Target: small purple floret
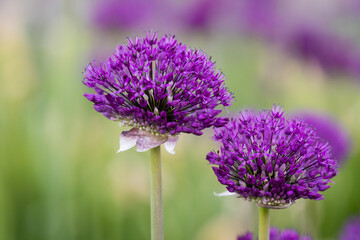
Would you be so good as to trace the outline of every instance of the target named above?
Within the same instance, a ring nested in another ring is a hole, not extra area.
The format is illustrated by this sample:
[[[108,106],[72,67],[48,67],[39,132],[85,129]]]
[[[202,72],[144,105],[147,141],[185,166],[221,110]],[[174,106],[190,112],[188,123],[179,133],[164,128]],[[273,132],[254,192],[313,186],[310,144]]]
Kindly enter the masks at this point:
[[[351,218],[347,223],[344,228],[340,237],[340,240],[359,240],[360,238],[360,217],[356,217],[358,218]]]
[[[201,135],[203,129],[214,126],[219,127],[227,123],[227,118],[217,117],[222,111],[214,109],[219,105],[228,106],[232,103],[233,96],[224,85],[224,76],[220,71],[215,69],[215,63],[202,52],[198,50],[193,50],[178,42],[174,36],[165,36],[159,39],[156,34],[148,34],[144,39],[128,39],[128,44],[119,46],[116,50],[115,54],[104,63],[92,63],[87,66],[83,83],[88,87],[94,89],[96,93],[85,93],[84,97],[94,103],[94,109],[113,121],[119,121],[128,126],[134,127],[151,133],[163,135],[176,135],[182,132]]]
[[[237,194],[242,198],[255,201],[260,206],[270,208],[284,208],[289,206],[299,198],[319,200],[323,199],[321,192],[329,188],[330,179],[337,174],[337,163],[331,156],[329,145],[317,136],[314,130],[301,119],[294,119],[286,120],[282,109],[274,106],[272,110],[265,110],[257,114],[250,111],[241,112],[238,118],[232,118],[224,127],[215,129],[214,139],[222,144],[220,150],[208,153],[206,158],[210,164],[215,165],[213,169],[220,183],[226,186],[227,190]]]
[[[269,239],[272,240],[311,240],[311,237],[307,236],[302,236],[295,231],[296,230],[288,229],[281,231],[275,228],[271,228],[270,230],[270,234]],[[253,238],[253,237],[252,233],[248,232],[245,234],[237,237],[237,240],[252,240]]]
[[[243,235],[237,237],[237,240],[252,240],[252,233],[248,232]]]

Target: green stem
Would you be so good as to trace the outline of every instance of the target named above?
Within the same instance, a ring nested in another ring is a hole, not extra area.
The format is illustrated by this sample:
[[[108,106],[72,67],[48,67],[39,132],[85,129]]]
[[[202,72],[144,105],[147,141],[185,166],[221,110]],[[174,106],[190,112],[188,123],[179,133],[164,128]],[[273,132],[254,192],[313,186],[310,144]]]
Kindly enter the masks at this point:
[[[306,201],[305,202],[305,212],[303,221],[305,224],[306,233],[307,232],[311,235],[313,239],[319,239],[319,238],[317,230],[318,229],[320,228],[318,226],[321,221],[319,209],[320,205],[319,206],[317,202],[308,200]]]
[[[158,147],[151,149],[151,206],[151,240],[163,240],[163,216],[162,195],[162,191],[161,168],[160,145]]]
[[[269,240],[269,228],[270,222],[269,213],[269,208],[259,207],[259,240]]]

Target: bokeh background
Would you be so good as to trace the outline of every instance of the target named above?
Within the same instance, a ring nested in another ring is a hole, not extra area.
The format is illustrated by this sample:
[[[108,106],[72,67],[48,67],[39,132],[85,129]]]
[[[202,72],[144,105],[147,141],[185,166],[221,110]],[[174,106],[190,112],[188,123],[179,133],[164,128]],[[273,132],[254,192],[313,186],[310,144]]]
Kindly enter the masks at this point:
[[[81,83],[85,66],[94,59],[101,61],[107,58],[120,43],[126,43],[126,36],[143,36],[150,30],[163,34],[175,34],[179,40],[191,47],[202,49],[217,62],[217,66],[226,74],[228,86],[237,99],[229,110],[229,115],[245,108],[260,109],[269,108],[274,104],[281,104],[289,115],[304,111],[331,116],[348,138],[339,173],[322,201],[300,200],[288,209],[271,212],[271,224],[280,228],[293,228],[303,233],[311,233],[315,239],[337,239],[347,218],[360,215],[360,151],[358,147],[360,142],[360,3],[355,0],[311,0],[293,1],[271,0],[191,0],[182,1],[130,0],[80,1],[60,0],[1,0],[0,8],[0,240],[129,240],[150,239],[149,180],[149,153],[138,153],[134,149],[116,155],[119,134],[123,129],[93,110],[91,104],[82,95],[87,90]],[[212,134],[210,129],[201,137],[182,135],[176,148],[176,155],[162,152],[163,162],[165,238],[173,240],[231,240],[247,230],[256,231],[258,211],[254,204],[230,197],[217,197],[212,193],[225,191],[217,181],[205,158],[208,152],[219,147],[210,140]]]

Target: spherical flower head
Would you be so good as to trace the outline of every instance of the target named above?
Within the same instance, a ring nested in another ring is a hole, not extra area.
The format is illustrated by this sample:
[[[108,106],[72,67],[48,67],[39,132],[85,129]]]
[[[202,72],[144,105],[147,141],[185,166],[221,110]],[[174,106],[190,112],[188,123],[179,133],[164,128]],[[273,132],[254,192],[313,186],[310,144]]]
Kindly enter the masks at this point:
[[[288,229],[281,231],[275,228],[270,228],[270,232],[269,237],[270,240],[311,240],[311,237],[307,236],[303,236],[299,234],[294,230],[290,229]],[[246,234],[238,236],[237,239],[238,240],[251,240],[254,238],[253,237],[252,233],[248,232]]]
[[[302,120],[297,118],[286,120],[281,107],[275,106],[270,110],[265,110],[256,114],[250,111],[241,112],[238,118],[233,118],[223,127],[215,129],[214,139],[221,143],[220,151],[214,151],[209,153],[206,158],[210,164],[215,165],[213,169],[220,183],[226,186],[227,190],[241,198],[254,201],[260,206],[270,208],[284,208],[290,206],[299,198],[320,200],[324,197],[319,193],[329,188],[330,179],[336,175],[337,163],[331,156],[329,145],[317,136],[314,130]]]
[[[135,136],[139,141],[139,136],[149,139],[153,136],[159,137],[156,143],[150,144],[151,148],[167,141],[168,137],[177,135],[183,132],[197,135],[201,135],[203,129],[211,127],[220,127],[227,123],[228,118],[218,117],[222,110],[215,109],[218,105],[229,106],[233,99],[232,95],[224,85],[224,75],[219,71],[215,69],[215,63],[201,51],[192,49],[177,41],[174,36],[165,36],[159,39],[156,34],[148,34],[144,39],[128,39],[128,44],[119,46],[116,50],[115,54],[104,63],[98,63],[94,62],[88,65],[85,70],[85,77],[83,82],[87,87],[95,89],[95,93],[85,93],[84,96],[94,104],[94,109],[110,119],[135,129],[122,137],[131,137],[133,144]]]
[[[360,238],[360,217],[355,217],[357,218],[351,218],[347,223],[344,228],[340,237],[340,240],[359,240]]]
[[[299,114],[302,119],[307,123],[313,127],[317,134],[319,136],[323,139],[328,142],[331,147],[331,149],[334,159],[340,164],[345,162],[349,154],[351,147],[351,140],[348,134],[345,130],[335,119],[331,117],[326,114],[310,112],[305,112]]]

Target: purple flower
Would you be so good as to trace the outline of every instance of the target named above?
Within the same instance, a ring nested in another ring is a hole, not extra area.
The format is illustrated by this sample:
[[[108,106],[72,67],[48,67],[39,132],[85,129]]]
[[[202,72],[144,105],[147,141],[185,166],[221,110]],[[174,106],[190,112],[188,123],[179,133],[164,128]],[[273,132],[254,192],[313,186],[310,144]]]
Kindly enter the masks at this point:
[[[311,240],[311,237],[307,236],[302,236],[295,231],[296,230],[288,229],[281,231],[275,228],[271,228],[270,230],[270,234],[269,239],[272,240]],[[246,233],[246,234],[239,236],[238,236],[237,240],[252,240],[253,238],[252,234],[249,232]]]
[[[216,31],[219,24],[223,28],[227,28],[224,25],[224,20],[228,14],[229,0],[196,0],[190,2],[181,12],[179,15],[178,20],[180,26],[183,25],[186,30],[195,31]]]
[[[213,126],[220,127],[227,123],[228,119],[223,117],[217,117],[222,111],[214,109],[219,105],[229,106],[233,99],[232,95],[224,85],[224,76],[220,71],[216,70],[214,62],[201,51],[188,48],[183,44],[178,42],[174,36],[165,36],[159,39],[156,34],[149,34],[143,39],[128,39],[128,46],[120,45],[116,50],[115,54],[104,63],[93,63],[86,66],[84,83],[87,87],[95,89],[95,93],[85,93],[84,96],[94,104],[94,109],[110,119],[134,128],[132,130],[122,133],[120,142],[129,143],[120,145],[120,151],[126,150],[137,144],[139,152],[158,146],[168,141],[170,137],[174,137],[183,132],[202,136],[202,130]],[[156,142],[148,143],[156,137]]]
[[[256,114],[250,111],[241,112],[238,118],[233,118],[223,127],[215,130],[214,139],[222,144],[220,150],[211,152],[206,157],[210,164],[216,165],[213,169],[220,183],[226,186],[228,191],[242,198],[255,201],[260,207],[275,208],[286,208],[300,198],[320,200],[324,197],[319,193],[329,188],[330,179],[336,175],[337,162],[331,158],[330,147],[318,137],[313,129],[300,119],[294,119],[286,120],[282,109],[274,106],[271,111],[265,110]]]
[[[340,38],[336,35],[324,32],[318,29],[314,29],[310,27],[300,27],[298,26],[296,31],[294,31],[290,34],[287,48],[295,54],[306,60],[319,65],[325,72],[330,73],[339,74],[346,73],[355,76],[359,76],[360,72],[360,52],[350,42]]]
[[[243,235],[238,236],[237,239],[238,240],[252,240],[253,236],[252,237],[252,233],[248,232]]]
[[[354,218],[351,218],[345,226],[340,237],[340,240],[359,240],[360,238],[360,218],[358,217]]]
[[[153,7],[156,1],[150,0],[130,0],[132,1],[124,0],[106,0],[104,1],[99,1],[94,5],[93,20],[95,24],[102,28],[107,29],[126,29],[134,27],[141,25],[142,26],[152,18]]]
[[[266,38],[270,38],[277,34],[278,34],[282,22],[281,20],[282,14],[278,14],[282,12],[279,6],[282,3],[278,0],[247,0],[242,2],[242,5],[240,9],[241,23],[245,29],[245,30],[255,34],[259,34],[261,36]]]
[[[304,119],[305,122],[312,126],[315,130],[318,136],[328,142],[331,147],[332,153],[334,158],[339,164],[343,163],[346,159],[350,151],[350,140],[349,136],[339,123],[335,121],[336,120],[331,117],[324,114],[307,112],[305,113],[299,113],[300,117]]]
[[[360,6],[359,1],[354,0],[328,3],[321,5],[309,7],[309,4],[305,2],[280,0],[244,0],[242,6],[239,11],[241,14],[241,27],[250,32],[266,40],[279,46],[287,53],[291,53],[302,60],[315,64],[325,72],[329,74],[346,74],[350,76],[359,78],[360,74],[360,50],[355,41],[351,38],[339,35],[332,27],[344,24],[348,27],[349,23],[345,20],[351,15],[355,15],[352,22],[356,22]]]
[[[187,24],[189,28],[192,28],[196,30],[202,29],[206,29],[211,24],[215,17],[219,6],[219,1],[217,0],[197,0],[199,1],[191,2],[189,9],[185,12],[183,17],[180,21],[186,21]]]

